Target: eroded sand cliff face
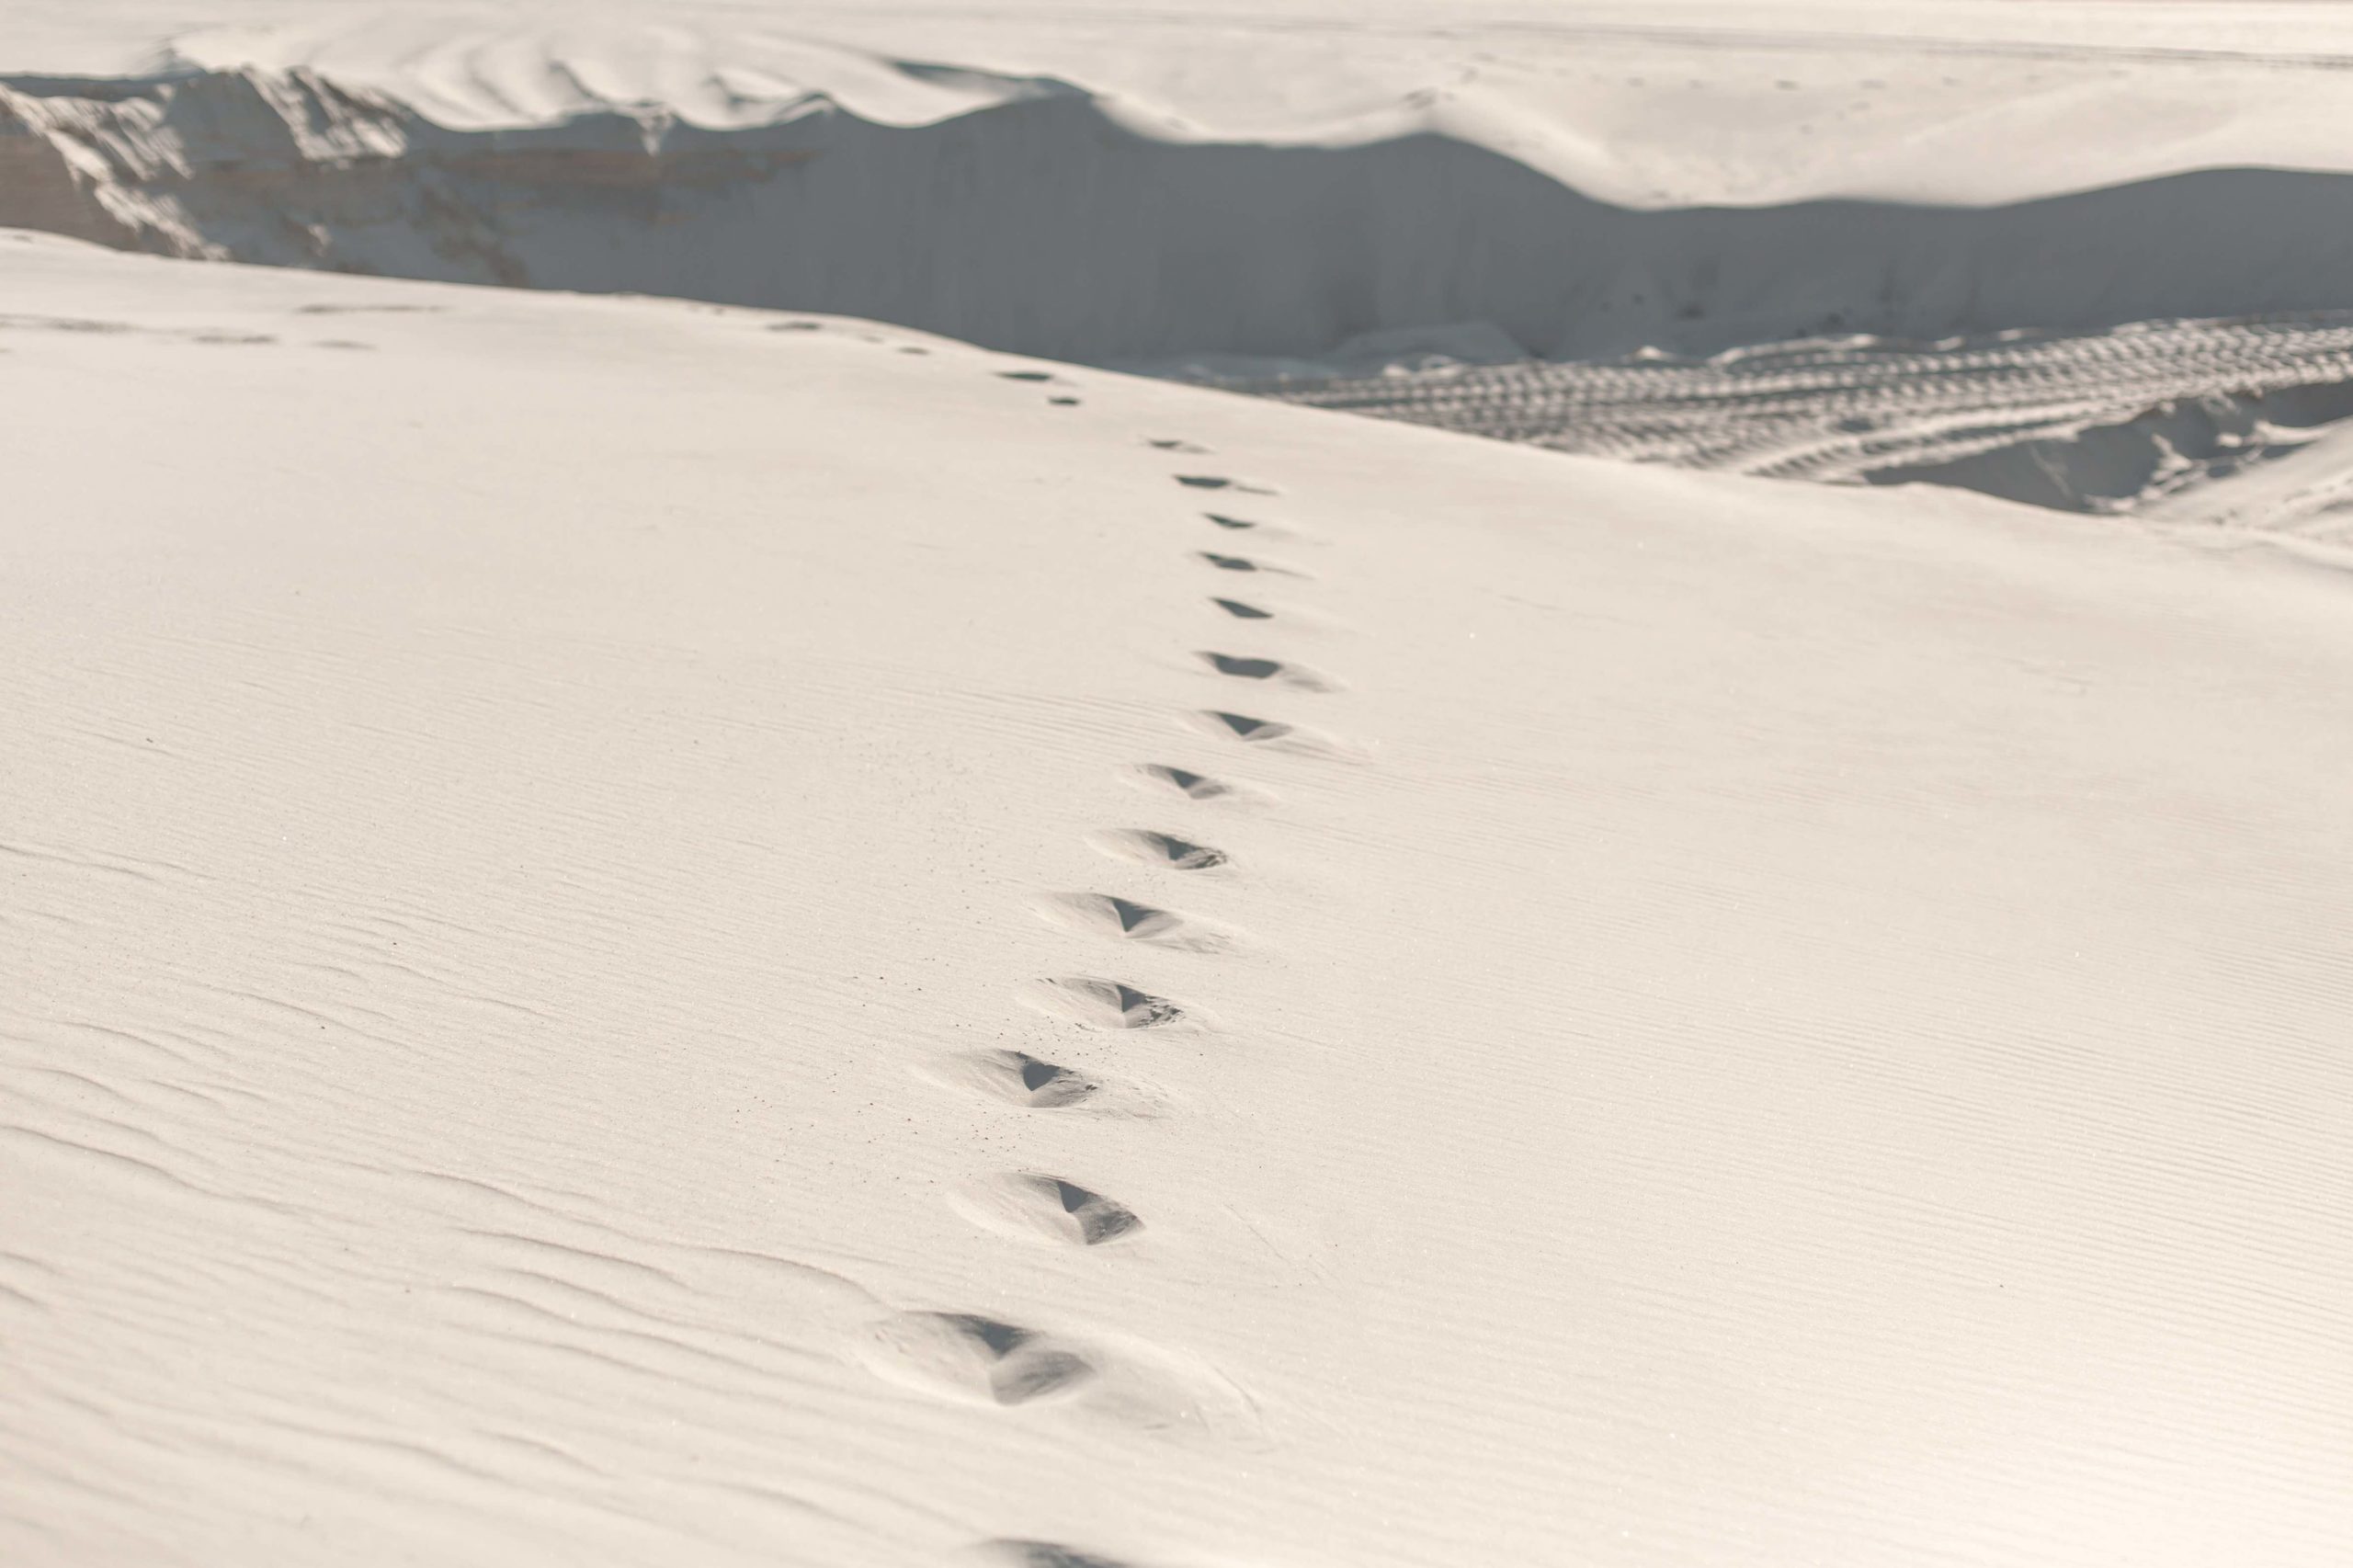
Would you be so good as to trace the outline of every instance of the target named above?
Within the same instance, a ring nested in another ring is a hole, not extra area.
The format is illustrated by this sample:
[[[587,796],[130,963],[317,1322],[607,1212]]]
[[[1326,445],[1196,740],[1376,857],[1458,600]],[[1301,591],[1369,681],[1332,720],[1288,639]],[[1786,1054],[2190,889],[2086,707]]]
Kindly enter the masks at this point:
[[[78,168],[74,154],[81,150],[71,136],[58,134],[60,116],[50,115],[45,101],[0,87],[0,210],[8,226],[32,229],[121,247],[136,246],[139,233],[114,217],[102,195],[109,186],[104,160],[85,155]]]
[[[1366,332],[1487,321],[1539,358],[1597,358],[1654,346],[1691,354],[1828,332],[1924,338],[2013,329],[2091,330],[2145,320],[2341,308],[2348,302],[2339,260],[2353,232],[2353,176],[2226,168],[1991,207],[1824,199],[1756,207],[1629,208],[1597,199],[1497,149],[1430,127],[1333,144],[1233,142],[1156,135],[1120,106],[1061,83],[1014,79],[992,99],[919,123],[883,123],[812,91],[756,123],[707,128],[663,107],[606,107],[532,126],[455,130],[393,97],[298,69],[192,72],[132,80],[14,77],[0,85],[0,142],[14,176],[0,186],[0,222],[161,253],[457,281],[679,297],[864,315],[1012,350],[1098,364],[1188,353],[1316,354]],[[2266,235],[2252,262],[2236,235]]]
[[[554,247],[533,244],[532,221],[575,219],[607,224],[618,235],[676,222],[665,204],[760,182],[812,155],[787,125],[710,137],[658,112],[579,116],[543,130],[449,131],[379,95],[346,90],[311,72],[218,72],[133,82],[22,78],[0,90],[0,152],[25,174],[0,190],[0,222],[160,254],[523,286],[562,281],[534,276],[535,253]]]

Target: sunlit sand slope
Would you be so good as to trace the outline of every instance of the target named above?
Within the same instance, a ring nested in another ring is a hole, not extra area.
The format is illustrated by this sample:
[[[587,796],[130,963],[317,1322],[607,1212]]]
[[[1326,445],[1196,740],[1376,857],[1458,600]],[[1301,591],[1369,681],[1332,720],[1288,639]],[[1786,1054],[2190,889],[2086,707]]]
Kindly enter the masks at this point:
[[[0,1557],[13,1564],[1114,1563],[1155,1568],[1939,1562],[2337,1568],[2353,1462],[2347,955],[2353,618],[2344,574],[2265,549],[2231,555],[1954,494],[1818,490],[1622,466],[987,354],[865,324],[157,261],[21,235],[0,240]]]

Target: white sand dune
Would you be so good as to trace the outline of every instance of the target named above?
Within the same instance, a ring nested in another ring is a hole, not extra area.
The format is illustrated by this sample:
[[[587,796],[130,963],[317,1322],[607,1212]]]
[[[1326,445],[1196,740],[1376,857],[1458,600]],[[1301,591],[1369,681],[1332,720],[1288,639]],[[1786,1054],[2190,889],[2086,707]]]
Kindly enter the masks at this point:
[[[112,0],[23,19],[0,62],[0,222],[158,252],[452,280],[657,294],[873,316],[1005,349],[1097,364],[1183,354],[1312,355],[1369,332],[1485,321],[1540,357],[1605,357],[1652,345],[1697,353],[1816,333],[1866,332],[1918,338],[2023,328],[2084,332],[2155,319],[2353,308],[2342,280],[2353,193],[2342,128],[2353,105],[2353,24],[2328,7],[2222,4],[1809,6],[1644,5],[1517,5],[1467,18],[1420,5],[1261,6],[793,8],[696,0],[545,8],[226,0],[195,22],[179,7]]]
[[[198,12],[174,0],[90,0],[74,7],[18,8],[0,71],[123,77],[167,66],[312,72],[415,106],[440,125],[471,129],[543,124],[586,110],[664,107],[705,128],[755,125],[816,91],[864,118],[915,125],[1008,96],[992,82],[1048,78],[1102,94],[1136,124],[1176,137],[1302,145],[1372,140],[1403,127],[1442,123],[1619,206],[1748,205],[1845,196],[1985,203],[2013,201],[2209,166],[2346,169],[2341,71],[2353,58],[2353,17],[2304,0],[1800,0],[1766,8],[1740,0],[1500,0],[1469,12],[1420,0],[1193,0],[1159,7],[1000,0],[797,5],[733,0],[210,0]]]
[[[2323,558],[2030,513],[1961,494],[1813,489],[1619,465],[986,353],[864,323],[156,260],[23,234],[0,239],[0,1559],[14,1564],[1013,1562],[1029,1568],[1912,1563],[2339,1568],[2353,1521],[2353,1062],[2347,1059],[2353,579]]]
[[[2353,397],[2342,363],[2353,181],[2339,130],[2353,109],[2353,26],[2330,8],[2234,4],[1794,6],[1552,4],[1458,16],[1417,4],[1288,6],[809,8],[656,0],[551,7],[232,1],[198,17],[130,0],[22,19],[0,57],[0,222],[166,256],[851,313],[1070,362],[1258,382],[1272,375],[1380,379],[1293,396],[1575,449],[1835,483],[1929,480],[2066,509],[2181,513],[2337,535],[2335,484],[2184,495],[2307,444]],[[1472,378],[1394,376],[1441,357],[1496,368]],[[1759,385],[1785,381],[1791,354],[1814,358],[1812,387]]]

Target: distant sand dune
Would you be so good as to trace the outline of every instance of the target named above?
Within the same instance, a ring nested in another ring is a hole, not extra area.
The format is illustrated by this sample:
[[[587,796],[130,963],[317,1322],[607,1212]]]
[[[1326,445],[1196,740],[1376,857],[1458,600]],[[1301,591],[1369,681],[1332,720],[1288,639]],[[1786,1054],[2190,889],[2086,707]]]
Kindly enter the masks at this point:
[[[591,108],[529,129],[451,130],[405,104],[301,70],[199,73],[135,81],[0,77],[0,222],[165,254],[515,286],[648,293],[861,315],[1053,359],[1106,362],[1202,354],[1313,355],[1370,332],[1470,321],[1491,323],[1540,358],[1581,359],[1654,346],[1689,352],[1839,331],[1921,338],[2021,327],[2075,332],[2152,319],[2353,308],[2340,264],[2353,224],[2353,175],[2254,168],[2208,168],[2024,201],[1969,206],[1859,199],[1651,210],[1611,204],[1479,142],[1428,130],[1331,147],[1155,138],[1075,90],[1014,96],[921,125],[878,123],[821,98],[792,103],[774,120],[707,130],[664,109]]]

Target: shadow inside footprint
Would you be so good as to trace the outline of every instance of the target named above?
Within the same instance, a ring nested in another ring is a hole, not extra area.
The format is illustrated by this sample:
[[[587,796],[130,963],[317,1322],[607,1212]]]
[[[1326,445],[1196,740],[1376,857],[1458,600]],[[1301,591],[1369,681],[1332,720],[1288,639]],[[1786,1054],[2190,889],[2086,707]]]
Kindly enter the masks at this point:
[[[1259,608],[1242,601],[1212,597],[1211,602],[1232,617],[1247,619],[1273,619],[1273,612]]]
[[[1055,1176],[1034,1176],[1041,1195],[1049,1195],[1077,1227],[1084,1245],[1102,1245],[1142,1229],[1142,1221],[1133,1211],[1107,1197]]]
[[[963,1312],[910,1312],[881,1326],[879,1338],[892,1354],[890,1369],[937,1392],[1012,1407],[1076,1390],[1095,1377],[1097,1369],[1086,1357],[1043,1334],[994,1318]]]
[[[1113,857],[1180,870],[1205,869],[1227,864],[1229,858],[1222,850],[1199,845],[1168,834],[1147,830],[1122,830],[1091,835],[1089,841],[1101,852]]]
[[[1188,727],[1284,755],[1355,764],[1371,761],[1372,753],[1361,744],[1318,729],[1218,710],[1195,710],[1183,716]],[[1287,665],[1282,677],[1286,684],[1308,685],[1294,677],[1301,673]]]
[[[1148,438],[1147,444],[1157,449],[1178,452],[1189,455],[1205,455],[1209,449],[1197,444],[1179,438]]]
[[[1256,744],[1279,739],[1292,733],[1292,725],[1220,710],[1204,710],[1203,717],[1212,725],[1245,742]]]
[[[1231,934],[1204,922],[1114,895],[1083,892],[1041,895],[1032,902],[1041,915],[1057,925],[1086,934],[1179,950],[1208,952],[1230,949],[1233,939]]]
[[[1020,1239],[1090,1246],[1107,1244],[1143,1229],[1142,1220],[1125,1206],[1077,1184],[1049,1174],[1020,1172],[983,1179],[957,1196],[957,1205],[978,1223]]]
[[[1256,562],[1246,558],[1207,551],[1200,551],[1201,558],[1221,570],[1255,573],[1260,569]]]
[[[1095,1375],[1093,1367],[1074,1352],[1049,1350],[1017,1358],[1008,1358],[991,1372],[990,1390],[997,1404],[1011,1406],[1022,1404],[1067,1390]]]
[[[1210,475],[1180,475],[1174,476],[1179,484],[1191,488],[1209,490],[1233,489],[1239,493],[1265,495],[1277,494],[1271,488],[1246,483],[1225,477]]]
[[[1029,1539],[999,1539],[985,1542],[982,1550],[990,1560],[1005,1568],[1144,1568],[1142,1564],[1076,1549],[1060,1542]]]
[[[1141,765],[1133,770],[1139,778],[1173,789],[1194,800],[1204,801],[1233,794],[1233,787],[1217,779],[1184,769],[1164,765]]]
[[[1166,999],[1152,995],[1124,983],[1084,976],[1046,979],[1032,983],[1024,994],[1024,999],[1042,1011],[1090,1028],[1111,1030],[1128,1030],[1164,1027],[1185,1017],[1185,1009]]]
[[[1207,650],[1198,652],[1197,655],[1221,675],[1240,679],[1271,682],[1308,691],[1331,692],[1341,688],[1337,680],[1306,666],[1271,658],[1233,655]]]
[[[916,1310],[896,1312],[872,1324],[860,1357],[877,1374],[905,1388],[971,1403],[1013,1406],[1051,1403],[1074,1417],[1114,1423],[1131,1431],[1171,1437],[1260,1441],[1264,1428],[1255,1401],[1207,1363],[1124,1336],[1068,1335],[973,1312]],[[1040,1207],[1066,1219],[1077,1211],[1064,1209],[1058,1187],[1040,1197]],[[1080,1188],[1079,1209],[1094,1196]]]
[[[1204,514],[1208,520],[1223,528],[1233,530],[1241,530],[1254,528],[1259,526],[1255,522],[1216,514]]]
[[[1089,893],[1063,895],[1056,905],[1086,923],[1117,930],[1121,936],[1146,938],[1175,932],[1183,923],[1173,914],[1117,896]]]
[[[1006,1053],[1014,1059],[1010,1063],[1031,1105],[1042,1108],[1059,1108],[1078,1103],[1097,1093],[1098,1085],[1060,1064],[1050,1062],[1017,1051]]]
[[[1099,1095],[1102,1085],[1073,1069],[1016,1050],[997,1049],[951,1055],[941,1060],[928,1074],[939,1081],[974,1089],[1016,1105],[1042,1109],[1058,1109],[1080,1105]]]
[[[1033,370],[1010,370],[995,372],[1002,379],[1026,382],[1047,382],[1054,380],[1051,372]]]

